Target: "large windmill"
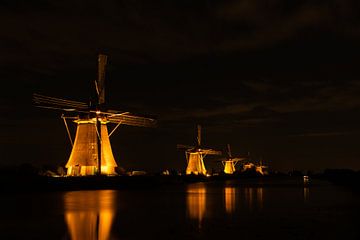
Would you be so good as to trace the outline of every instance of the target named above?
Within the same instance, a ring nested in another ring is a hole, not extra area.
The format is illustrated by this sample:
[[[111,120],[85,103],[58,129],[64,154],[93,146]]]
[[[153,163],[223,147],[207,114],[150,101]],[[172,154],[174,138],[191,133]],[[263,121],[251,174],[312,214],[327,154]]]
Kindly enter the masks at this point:
[[[201,147],[201,126],[197,124],[197,139],[196,144],[195,146],[191,146],[178,144],[177,147],[179,149],[185,149],[185,155],[187,160],[187,164],[186,173],[188,175],[192,174],[199,175],[206,175],[207,172],[204,163],[204,157],[207,155],[222,155],[221,151],[217,151],[212,149],[206,149]]]
[[[62,115],[72,147],[72,151],[66,166],[68,176],[107,175],[114,175],[117,164],[113,155],[109,138],[121,124],[133,126],[148,127],[155,126],[156,120],[149,118],[135,115],[128,112],[124,112],[111,110],[105,110],[104,106],[105,100],[105,70],[107,62],[107,56],[99,53],[98,60],[98,76],[95,85],[96,92],[94,101],[89,103],[75,101],[35,94],[33,96],[33,101],[37,107],[59,110],[70,115],[68,116]],[[72,141],[66,119],[72,119],[77,125],[75,140]],[[116,124],[110,133],[108,133],[108,124]]]
[[[244,157],[234,157],[232,156],[230,144],[227,144],[227,155],[228,155],[226,159],[221,161],[224,167],[224,173],[227,174],[233,174],[235,171],[235,167],[237,163],[246,159],[248,158]]]

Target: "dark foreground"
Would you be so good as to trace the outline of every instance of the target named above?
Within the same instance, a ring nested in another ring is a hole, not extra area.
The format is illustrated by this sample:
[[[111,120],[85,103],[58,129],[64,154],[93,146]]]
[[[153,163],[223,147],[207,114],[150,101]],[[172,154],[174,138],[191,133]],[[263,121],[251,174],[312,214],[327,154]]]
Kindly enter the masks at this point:
[[[154,184],[154,177],[146,187],[141,179],[141,187],[128,187],[115,190],[51,191],[25,191],[21,190],[3,193],[0,199],[0,239],[162,239],[359,239],[359,231],[357,221],[360,208],[359,194],[346,187],[335,185],[327,181],[313,180],[310,185],[306,185],[298,178],[255,178],[191,183],[187,182],[178,182],[170,184]],[[163,181],[161,177],[156,181]]]

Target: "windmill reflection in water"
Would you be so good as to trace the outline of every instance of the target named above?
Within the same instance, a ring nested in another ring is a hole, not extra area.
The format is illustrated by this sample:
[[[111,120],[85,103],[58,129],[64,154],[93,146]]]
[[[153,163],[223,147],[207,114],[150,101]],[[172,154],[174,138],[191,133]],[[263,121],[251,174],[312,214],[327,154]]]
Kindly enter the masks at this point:
[[[65,211],[65,221],[68,228],[68,232],[71,240],[81,240],[85,239],[90,240],[103,240],[110,239],[111,235],[111,230],[114,218],[116,214],[117,210],[116,202],[117,198],[116,191],[112,190],[100,190],[98,191],[77,191],[65,193],[63,198]]]
[[[187,187],[186,192],[187,214],[189,218],[197,221],[198,223],[198,227],[200,230],[204,217],[205,217],[206,205],[206,188],[204,183],[200,182],[200,183],[189,184]]]

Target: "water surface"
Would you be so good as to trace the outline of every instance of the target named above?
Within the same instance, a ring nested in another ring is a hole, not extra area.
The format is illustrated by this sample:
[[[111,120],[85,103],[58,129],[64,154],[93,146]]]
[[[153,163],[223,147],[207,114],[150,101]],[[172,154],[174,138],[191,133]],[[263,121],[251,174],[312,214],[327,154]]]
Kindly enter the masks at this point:
[[[229,237],[242,239],[360,239],[357,222],[360,206],[359,196],[348,189],[332,185],[326,182],[315,182],[308,187],[286,181],[273,181],[266,184],[252,183],[246,184],[242,181],[196,183],[127,190],[109,190],[5,194],[1,195],[0,239],[100,239],[223,239]]]

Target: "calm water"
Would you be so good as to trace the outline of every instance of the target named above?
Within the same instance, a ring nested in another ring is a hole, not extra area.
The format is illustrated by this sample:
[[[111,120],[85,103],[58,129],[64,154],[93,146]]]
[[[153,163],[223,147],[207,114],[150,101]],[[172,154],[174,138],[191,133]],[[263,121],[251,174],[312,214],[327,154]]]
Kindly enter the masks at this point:
[[[43,193],[25,193],[9,194],[1,196],[0,239],[89,239],[223,239],[227,237],[233,237],[239,239],[360,239],[358,221],[360,205],[359,196],[346,189],[323,182],[314,182],[313,186],[308,187],[296,186],[288,182],[273,182],[263,187],[256,185],[242,185],[232,181],[225,182],[196,183],[187,185],[165,186],[160,188],[125,190],[118,191],[110,190]]]

